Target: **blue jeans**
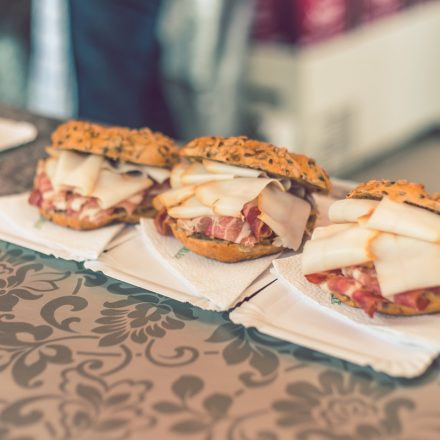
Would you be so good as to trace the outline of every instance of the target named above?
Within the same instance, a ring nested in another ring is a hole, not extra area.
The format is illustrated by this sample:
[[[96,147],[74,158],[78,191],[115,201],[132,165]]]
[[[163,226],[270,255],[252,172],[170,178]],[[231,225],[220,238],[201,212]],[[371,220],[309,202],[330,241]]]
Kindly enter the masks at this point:
[[[156,37],[156,24],[161,0],[71,0],[70,5],[73,52],[78,86],[78,110],[80,118],[134,127],[146,126],[173,135],[170,116],[163,99],[160,87],[159,64],[159,52]]]

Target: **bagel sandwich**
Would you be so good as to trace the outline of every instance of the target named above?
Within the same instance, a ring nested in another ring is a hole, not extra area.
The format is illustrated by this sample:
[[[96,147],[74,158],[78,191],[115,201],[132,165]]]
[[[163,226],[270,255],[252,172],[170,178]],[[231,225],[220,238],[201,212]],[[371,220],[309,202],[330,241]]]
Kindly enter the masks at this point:
[[[346,199],[336,201],[329,208],[329,218],[335,224],[315,229],[310,240],[305,244],[302,256],[302,271],[309,282],[319,285],[322,289],[347,305],[361,308],[371,317],[377,312],[393,315],[416,315],[440,312],[440,200],[436,195],[428,194],[423,185],[405,181],[373,180],[359,185],[348,194]]]
[[[203,137],[192,140],[180,150],[181,162],[173,168],[170,179],[171,189],[154,198],[153,204],[158,212],[155,219],[157,230],[163,234],[172,234],[187,248],[197,254],[223,262],[236,262],[278,253],[284,249],[299,250],[306,236],[311,233],[317,216],[317,209],[312,196],[313,192],[329,193],[331,185],[328,175],[314,160],[303,155],[292,153],[268,143],[242,137]]]
[[[46,150],[49,157],[38,162],[33,188],[29,198],[29,203],[38,208],[41,216],[57,224],[79,230],[96,229],[117,221],[131,223],[137,223],[140,217],[152,217],[155,213],[151,200],[161,192],[169,188],[170,169],[178,160],[177,147],[171,139],[161,133],[153,132],[147,128],[136,130],[120,127],[108,127],[83,121],[72,120],[60,125],[53,133],[50,146]]]

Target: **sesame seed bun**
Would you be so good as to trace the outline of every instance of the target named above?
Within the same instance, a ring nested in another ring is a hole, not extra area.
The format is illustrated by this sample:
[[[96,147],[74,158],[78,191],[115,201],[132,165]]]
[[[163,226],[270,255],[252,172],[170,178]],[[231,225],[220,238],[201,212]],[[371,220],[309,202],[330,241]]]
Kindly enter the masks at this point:
[[[68,216],[66,212],[40,209],[39,212],[42,217],[58,225],[77,230],[91,230],[100,228],[116,222],[121,222],[133,224],[138,223],[141,217],[154,217],[156,211],[154,209],[140,210],[139,209],[130,215],[125,212],[116,213],[97,220],[86,218],[82,219],[75,217]]]
[[[170,225],[174,236],[188,249],[196,254],[223,262],[231,263],[253,259],[268,255],[275,254],[281,252],[284,248],[266,244],[257,244],[253,246],[245,246],[223,240],[198,238],[192,235],[187,235],[184,230],[179,229],[175,223]]]
[[[347,198],[366,199],[380,200],[387,196],[398,202],[404,202],[416,206],[427,209],[440,215],[440,196],[437,194],[429,194],[425,189],[424,185],[410,182],[406,180],[399,180],[395,181],[385,180],[371,180],[356,186],[347,196]]]
[[[301,154],[290,153],[287,149],[277,147],[269,143],[250,139],[244,136],[226,138],[213,136],[211,137],[202,137],[192,140],[180,150],[181,157],[200,159],[207,159],[237,166],[241,166],[264,171],[274,176],[288,178],[316,192],[328,193],[332,189],[329,177],[325,170],[316,164],[315,160]]]
[[[104,156],[116,160],[121,160],[138,164],[171,168],[178,160],[178,149],[173,140],[159,132],[154,132],[147,128],[136,130],[123,127],[106,127],[102,125],[83,121],[71,120],[60,125],[52,134],[52,149],[70,150]]]

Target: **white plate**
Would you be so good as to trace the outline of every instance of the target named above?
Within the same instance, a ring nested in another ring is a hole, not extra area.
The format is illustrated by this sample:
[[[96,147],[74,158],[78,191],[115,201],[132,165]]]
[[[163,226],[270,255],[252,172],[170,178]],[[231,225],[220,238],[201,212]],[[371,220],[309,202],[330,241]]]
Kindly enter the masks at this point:
[[[37,130],[35,126],[31,123],[0,118],[0,151],[6,150],[12,148],[14,148],[29,142],[33,141],[37,136]]]
[[[225,311],[276,279],[268,270],[264,272],[249,285],[242,293],[231,298],[232,305],[228,307],[221,307],[208,297],[200,295],[194,291],[194,287],[181,277],[177,276],[173,270],[152,252],[148,252],[147,248],[142,245],[143,241],[140,231],[133,229],[133,233],[127,233],[113,241],[107,246],[107,250],[95,261],[88,261],[84,263],[86,268],[95,271],[100,271],[111,277],[164,295],[179,301],[188,303],[206,310]]]
[[[286,283],[292,291],[303,296],[304,300],[318,304],[321,309],[332,315],[381,332],[389,334],[392,338],[400,338],[400,340],[413,343],[417,345],[431,346],[436,349],[440,350],[440,314],[431,314],[415,316],[397,316],[381,314],[377,313],[372,319],[361,309],[348,306],[337,301],[332,301],[330,295],[324,291],[317,285],[308,282],[302,274],[300,255],[280,259],[273,261],[274,271],[274,275]]]
[[[241,324],[246,327],[254,327],[263,333],[322,352],[329,355],[363,366],[369,366],[378,371],[394,376],[411,378],[423,374],[437,356],[439,352],[438,348],[408,344],[390,335],[345,319],[341,316],[335,316],[329,313],[319,305],[310,301],[302,295],[290,289],[278,280],[230,313],[230,319],[237,324]]]

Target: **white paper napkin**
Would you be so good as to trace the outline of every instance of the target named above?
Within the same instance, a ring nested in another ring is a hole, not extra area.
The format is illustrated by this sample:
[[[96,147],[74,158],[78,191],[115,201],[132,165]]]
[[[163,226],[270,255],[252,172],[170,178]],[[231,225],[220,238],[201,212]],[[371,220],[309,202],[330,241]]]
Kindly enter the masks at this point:
[[[178,301],[185,302],[207,310],[226,310],[230,307],[223,308],[208,297],[199,294],[187,280],[175,272],[169,265],[156,255],[154,249],[146,249],[143,240],[141,231],[132,227],[124,230],[124,234],[112,241],[108,246],[105,252],[95,261],[88,261],[84,263],[86,268],[96,271],[100,271],[113,278],[162,294]],[[266,270],[248,287],[237,298],[234,305],[242,299],[251,295],[274,280],[276,278]]]
[[[140,228],[145,246],[145,252],[149,253],[156,258],[190,291],[192,295],[208,299],[219,310],[227,310],[239,301],[246,288],[269,267],[275,255],[237,263],[223,263],[200,256],[188,251],[179,241],[172,237],[165,237],[156,232],[153,220],[142,219]]]
[[[35,126],[31,123],[0,118],[0,151],[3,150],[16,147],[23,144],[33,141],[37,135],[37,130]]]
[[[278,259],[273,262],[274,272],[276,276],[287,283],[293,291],[301,294],[306,298],[317,303],[326,311],[334,315],[342,316],[346,319],[369,327],[373,327],[377,330],[394,336],[402,341],[436,348],[440,349],[440,314],[436,314],[415,316],[393,316],[381,314],[377,314],[371,319],[363,310],[351,307],[334,300],[329,294],[323,291],[316,285],[309,283],[302,274],[301,269],[301,257],[298,255],[291,257]]]
[[[62,227],[40,218],[38,210],[27,202],[29,194],[25,193],[11,196],[0,197],[0,239],[8,241],[56,257],[81,261],[97,258],[115,235],[125,227],[122,223],[90,231],[78,231]]]
[[[420,375],[427,369],[439,352],[439,348],[411,345],[373,328],[362,325],[346,319],[341,315],[328,313],[319,305],[311,301],[303,295],[285,286],[279,279],[249,300],[243,303],[230,314],[230,318],[234,323],[241,324],[247,327],[254,327],[266,334],[316,350],[338,358],[364,366],[370,366],[376,370],[393,376],[408,377],[414,377]]]

